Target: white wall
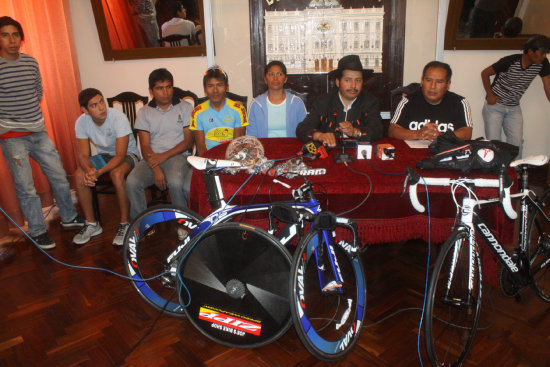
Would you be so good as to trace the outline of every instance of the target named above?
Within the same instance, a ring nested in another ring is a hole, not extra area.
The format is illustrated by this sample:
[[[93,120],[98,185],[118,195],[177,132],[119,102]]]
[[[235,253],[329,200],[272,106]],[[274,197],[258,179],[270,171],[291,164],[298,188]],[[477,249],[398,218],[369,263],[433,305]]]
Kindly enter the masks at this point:
[[[83,87],[95,87],[103,91],[107,97],[128,90],[147,95],[147,77],[150,71],[159,67],[167,67],[174,75],[176,85],[203,95],[202,76],[207,66],[206,57],[120,61],[104,61],[96,29],[90,2],[86,0],[70,0],[71,11],[82,83]],[[228,72],[231,91],[251,97],[252,89],[250,62],[250,38],[248,0],[212,0],[212,8],[214,32],[216,44],[216,63]],[[438,0],[407,0],[405,47],[404,84],[420,80],[421,72],[424,65],[435,58],[435,52],[438,6]],[[452,90],[468,98],[471,105],[474,124],[474,137],[483,136],[484,132],[481,114],[484,98],[480,75],[481,70],[496,61],[501,57],[518,51],[445,51],[443,60],[453,67]],[[540,77],[536,79],[522,99],[522,105],[525,123],[525,134],[524,155],[544,153],[550,155],[550,136],[547,125],[550,121],[550,105],[544,94]]]
[[[124,91],[133,91],[142,95],[149,95],[147,83],[147,78],[150,72],[156,68],[165,67],[174,75],[174,84],[183,89],[188,89],[201,96],[203,95],[202,77],[207,67],[206,57],[167,58],[140,60],[104,61],[90,1],[86,0],[70,0],[71,15],[75,34],[75,40],[82,84],[82,88],[91,87],[99,88],[106,96],[112,96]],[[250,65],[249,17],[247,0],[213,0],[213,23],[216,45],[216,61],[229,75],[231,91],[240,94],[251,94],[252,87]]]
[[[520,50],[500,51],[464,51],[446,51],[444,55],[444,61],[450,64],[453,69],[453,75],[451,89],[456,92],[467,97],[471,107],[474,124],[473,138],[484,136],[484,130],[481,112],[483,106],[485,95],[480,76],[481,70],[495,62],[502,57],[514,53],[520,53]],[[541,78],[537,76],[521,100],[524,120],[524,139],[523,156],[542,154],[550,155],[550,130],[547,126],[550,122],[550,105],[544,93]]]

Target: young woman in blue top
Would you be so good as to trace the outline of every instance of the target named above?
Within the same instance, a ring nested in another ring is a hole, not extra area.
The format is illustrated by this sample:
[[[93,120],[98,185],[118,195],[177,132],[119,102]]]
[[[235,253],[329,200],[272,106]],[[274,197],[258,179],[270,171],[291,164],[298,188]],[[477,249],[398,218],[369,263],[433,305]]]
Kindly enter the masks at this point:
[[[264,80],[269,90],[254,99],[251,103],[249,110],[249,125],[247,128],[247,135],[254,136],[258,138],[275,137],[296,137],[295,131],[298,124],[306,117],[307,113],[306,107],[301,99],[283,88],[287,80],[287,73],[286,66],[280,61],[272,61],[266,66],[265,71]]]

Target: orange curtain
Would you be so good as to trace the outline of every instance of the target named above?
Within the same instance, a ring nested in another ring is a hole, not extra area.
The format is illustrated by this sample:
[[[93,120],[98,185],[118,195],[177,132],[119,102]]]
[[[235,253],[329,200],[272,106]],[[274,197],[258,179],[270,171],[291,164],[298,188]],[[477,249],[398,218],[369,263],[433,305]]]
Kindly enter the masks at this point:
[[[36,58],[40,66],[44,93],[41,105],[47,131],[59,152],[67,174],[71,176],[77,166],[77,151],[74,127],[75,120],[80,114],[80,109],[77,102],[77,96],[81,88],[80,78],[74,45],[73,30],[70,18],[69,0],[54,1],[34,0],[0,0],[0,16],[10,16],[22,24],[25,37],[20,51]],[[3,155],[0,159],[0,174],[3,180],[0,192],[0,204],[5,211],[21,225],[23,221],[23,216],[17,201],[10,171]],[[36,190],[47,197],[51,197],[51,191],[47,180],[36,163],[31,159]],[[5,235],[7,230],[7,219],[0,215],[0,236]]]
[[[146,47],[145,37],[141,28],[136,20],[128,0],[102,0],[107,26],[112,48],[115,49],[129,49]]]

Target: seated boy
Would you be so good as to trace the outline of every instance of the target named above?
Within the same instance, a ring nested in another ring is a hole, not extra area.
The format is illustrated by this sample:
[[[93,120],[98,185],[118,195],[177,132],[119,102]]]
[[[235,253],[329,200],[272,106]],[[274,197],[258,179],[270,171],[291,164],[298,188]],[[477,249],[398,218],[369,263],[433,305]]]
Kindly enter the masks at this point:
[[[92,199],[90,187],[94,186],[98,178],[102,175],[108,173],[114,185],[120,210],[120,224],[116,235],[113,241],[113,245],[121,246],[126,232],[129,226],[129,204],[125,187],[125,178],[138,161],[139,154],[129,121],[125,114],[113,108],[108,108],[101,92],[97,89],[90,88],[80,91],[78,98],[83,114],[77,119],[75,127],[79,150],[79,167],[75,173],[78,198],[87,223],[73,239],[74,244],[82,245],[90,241],[91,237],[96,236],[102,233],[102,228],[93,214]],[[90,142],[94,143],[97,148],[98,156],[91,157]]]

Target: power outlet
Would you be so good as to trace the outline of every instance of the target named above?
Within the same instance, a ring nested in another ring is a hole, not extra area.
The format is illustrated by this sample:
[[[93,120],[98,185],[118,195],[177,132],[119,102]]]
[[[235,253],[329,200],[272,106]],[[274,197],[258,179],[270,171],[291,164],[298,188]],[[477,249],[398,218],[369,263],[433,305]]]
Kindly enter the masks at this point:
[[[367,143],[362,143],[360,142],[357,147],[357,159],[371,159],[372,153],[372,145]]]

